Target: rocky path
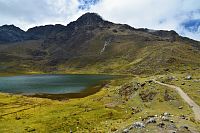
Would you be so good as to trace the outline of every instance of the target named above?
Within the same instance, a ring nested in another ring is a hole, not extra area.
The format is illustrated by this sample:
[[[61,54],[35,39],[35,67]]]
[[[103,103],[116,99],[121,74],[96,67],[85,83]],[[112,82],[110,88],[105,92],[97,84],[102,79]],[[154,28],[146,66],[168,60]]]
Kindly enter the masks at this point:
[[[160,81],[153,80],[155,83],[165,86],[175,89],[178,93],[189,105],[192,109],[195,115],[195,119],[198,121],[200,121],[200,106],[195,103],[181,88],[176,86],[163,83],[159,82]]]

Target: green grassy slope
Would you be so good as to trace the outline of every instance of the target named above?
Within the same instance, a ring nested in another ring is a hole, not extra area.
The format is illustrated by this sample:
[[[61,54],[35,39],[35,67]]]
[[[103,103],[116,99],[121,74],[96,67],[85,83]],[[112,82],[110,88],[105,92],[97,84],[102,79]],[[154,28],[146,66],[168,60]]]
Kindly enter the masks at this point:
[[[152,30],[146,29],[136,29],[125,24],[117,24],[103,20],[102,17],[94,13],[86,13],[75,21],[70,23],[66,26],[58,25],[50,25],[32,28],[26,32],[22,32],[28,36],[21,41],[17,41],[14,43],[9,42],[4,44],[0,43],[0,73],[6,72],[9,73],[24,73],[39,72],[74,73],[78,72],[87,73],[106,73],[141,74],[146,74],[161,73],[166,70],[173,71],[179,69],[184,69],[184,67],[190,67],[192,68],[200,66],[200,42],[179,36],[175,31]],[[5,30],[7,34],[10,30]],[[12,30],[15,26],[11,26]],[[16,27],[13,29],[20,29]],[[14,33],[18,31],[13,30]]]
[[[69,132],[70,128],[74,132],[109,132],[120,131],[135,122],[155,115],[159,116],[165,112],[172,114],[171,119],[178,130],[181,130],[181,125],[188,125],[190,130],[197,131],[199,130],[199,124],[194,121],[193,115],[191,110],[188,106],[174,91],[162,86],[152,83],[146,82],[145,86],[136,90],[134,88],[131,84],[139,83],[143,83],[148,79],[142,78],[130,78],[113,81],[105,86],[101,91],[93,95],[79,99],[73,99],[66,101],[54,101],[45,99],[29,98],[22,96],[12,96],[4,94],[0,94],[1,103],[0,112],[0,132],[38,132]],[[161,129],[157,127],[159,119],[158,117],[157,124],[148,124],[145,129],[140,130],[140,132],[150,131],[153,132],[158,132],[162,130],[167,132],[171,130],[169,126],[171,122],[165,122],[167,128]],[[131,85],[129,89],[123,89],[127,84]],[[187,119],[181,119],[180,115],[185,115]],[[180,112],[179,106],[183,107]],[[137,128],[132,130],[136,132]]]
[[[124,73],[129,74],[131,73],[136,74],[162,72],[168,68],[172,71],[186,67],[200,67],[200,59],[199,42],[192,41],[178,36],[175,40],[171,40],[153,35],[147,32],[125,29],[121,30],[122,25],[113,25],[112,27],[104,29],[103,30],[98,28],[90,31],[83,29],[83,33],[79,32],[69,40],[58,43],[54,40],[48,41],[28,41],[6,46],[2,44],[0,48],[1,52],[1,66],[6,70],[11,71],[20,71],[29,72],[33,71],[54,72],[66,72],[70,73],[83,71],[81,73]],[[85,35],[87,32],[89,32],[88,36]],[[109,44],[104,47],[107,42]]]

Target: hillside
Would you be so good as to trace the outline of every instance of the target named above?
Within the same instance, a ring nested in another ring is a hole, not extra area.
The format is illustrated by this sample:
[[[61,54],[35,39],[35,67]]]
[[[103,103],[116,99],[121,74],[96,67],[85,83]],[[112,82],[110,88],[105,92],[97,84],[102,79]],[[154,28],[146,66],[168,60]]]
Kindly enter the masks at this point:
[[[24,31],[13,25],[5,25],[0,27],[0,74],[2,78],[12,75],[29,74],[39,74],[43,73],[52,74],[107,74],[124,75],[108,81],[102,82],[95,86],[86,88],[83,92],[79,93],[55,94],[21,94],[7,94],[4,92],[0,92],[0,132],[32,132],[51,133],[75,132],[80,133],[84,132],[97,133],[133,133],[137,132],[143,133],[150,132],[169,133],[173,132],[180,133],[199,133],[200,129],[199,114],[200,106],[200,42],[180,36],[174,31],[155,30],[142,28],[137,29],[125,24],[116,24],[105,20],[97,14],[93,13],[86,13],[75,21],[70,23],[66,26],[62,25],[47,25],[34,27]],[[40,90],[41,82],[48,81],[50,89],[59,91],[56,87],[64,83],[74,84],[73,82],[65,80],[59,82],[60,79],[54,83],[46,77],[35,81],[36,88]],[[14,86],[23,87],[29,89],[29,84],[34,84],[26,76],[22,76],[22,83]],[[0,83],[10,84],[11,80],[5,79]],[[21,77],[21,76],[14,76],[15,81],[21,83],[16,77]],[[10,90],[16,90],[11,85]],[[89,82],[94,83],[91,79]]]
[[[0,73],[16,73],[39,72],[60,72],[75,73],[79,72],[84,73],[106,73],[141,74],[161,73],[165,71],[172,71],[188,69],[198,69],[200,65],[200,42],[179,36],[175,31],[168,31],[144,29],[137,29],[124,24],[116,24],[102,19],[102,17],[94,13],[86,13],[75,21],[70,23],[66,26],[60,25],[50,25],[34,27],[25,32],[13,25],[0,26]]]

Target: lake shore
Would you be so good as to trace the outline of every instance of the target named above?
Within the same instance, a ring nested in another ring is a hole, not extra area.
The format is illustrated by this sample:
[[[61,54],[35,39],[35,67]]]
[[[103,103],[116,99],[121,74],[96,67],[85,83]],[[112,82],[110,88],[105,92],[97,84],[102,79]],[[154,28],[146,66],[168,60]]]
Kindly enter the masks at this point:
[[[74,93],[58,94],[41,94],[29,95],[29,97],[47,98],[49,99],[56,100],[65,100],[77,98],[82,98],[86,97],[90,95],[92,95],[96,93],[102,89],[100,88],[102,88],[108,83],[110,82],[108,81],[104,81],[102,82],[97,84],[97,85],[90,87],[89,87],[85,89],[79,93]]]
[[[104,132],[123,131],[128,126],[137,121],[142,121],[142,119],[146,119],[150,116],[160,115],[167,112],[173,115],[169,118],[175,123],[172,123],[176,126],[177,130],[181,130],[181,126],[187,124],[190,130],[200,131],[198,122],[193,121],[194,116],[190,107],[172,90],[168,91],[168,94],[176,100],[165,100],[164,97],[165,91],[169,88],[155,84],[146,82],[145,86],[136,90],[126,92],[121,90],[128,84],[138,83],[142,84],[151,79],[145,78],[138,78],[129,77],[127,78],[113,80],[104,86],[95,94],[83,98],[79,98],[57,101],[59,100],[52,100],[44,98],[29,97],[25,96],[5,94],[0,93],[0,124],[0,132],[15,132],[13,131],[22,132],[28,131],[43,132],[69,132],[70,128],[74,132]],[[143,129],[139,129],[144,132],[147,130],[154,132],[159,132],[160,130],[156,123],[148,125]],[[148,101],[143,101],[143,93],[147,94],[150,92],[157,92],[153,99]],[[170,125],[170,122],[165,122],[166,128],[161,130],[167,131],[171,130],[166,126]],[[182,119],[180,115],[184,115],[187,119]],[[177,107],[182,106],[181,110]],[[131,88],[127,89],[131,90]]]
[[[0,91],[9,93],[25,95],[25,96],[34,97],[47,98],[57,100],[64,100],[72,98],[82,98],[96,93],[97,92],[111,80],[122,78],[126,77],[125,76],[113,75],[106,75],[100,74],[102,75],[94,74],[79,74],[81,75],[75,74],[36,74],[32,75],[28,75],[8,76],[0,77]]]

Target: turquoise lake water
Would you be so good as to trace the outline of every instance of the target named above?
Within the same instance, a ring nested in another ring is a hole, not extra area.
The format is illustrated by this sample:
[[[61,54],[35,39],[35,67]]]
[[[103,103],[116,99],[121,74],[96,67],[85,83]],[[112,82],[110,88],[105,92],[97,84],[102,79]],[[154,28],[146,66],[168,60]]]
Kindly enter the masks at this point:
[[[96,85],[105,80],[110,80],[114,78],[115,78],[115,76],[107,75],[27,75],[23,76],[18,76],[0,77],[0,92],[8,93],[21,94],[29,95],[40,94],[60,94],[75,93],[79,93],[83,91],[85,89]]]

